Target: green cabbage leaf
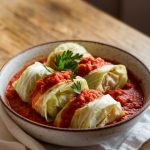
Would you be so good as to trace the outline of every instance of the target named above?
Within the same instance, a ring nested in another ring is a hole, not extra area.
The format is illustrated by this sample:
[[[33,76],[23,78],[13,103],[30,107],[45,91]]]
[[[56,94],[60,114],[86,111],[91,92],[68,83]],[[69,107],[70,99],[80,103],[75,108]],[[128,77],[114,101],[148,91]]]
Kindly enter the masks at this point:
[[[124,86],[128,79],[126,67],[123,65],[106,65],[102,67],[94,70],[92,71],[84,77],[86,80],[88,84],[90,89],[97,89],[101,91],[102,92],[104,92],[109,89],[111,90],[121,88]]]
[[[35,62],[35,63],[29,66],[25,69],[21,75],[18,80],[17,80],[12,84],[14,88],[17,92],[20,97],[24,102],[28,102],[29,100],[29,96],[33,89],[35,85],[36,81],[46,76],[47,75],[51,74],[53,71],[54,70],[49,67],[45,67],[42,63],[38,62]]]
[[[121,106],[119,102],[116,101],[108,94],[98,98],[91,102],[81,108],[77,109],[72,119],[70,127],[73,128],[85,129],[89,128],[93,128],[102,127],[109,123],[110,123],[121,117],[124,113]]]

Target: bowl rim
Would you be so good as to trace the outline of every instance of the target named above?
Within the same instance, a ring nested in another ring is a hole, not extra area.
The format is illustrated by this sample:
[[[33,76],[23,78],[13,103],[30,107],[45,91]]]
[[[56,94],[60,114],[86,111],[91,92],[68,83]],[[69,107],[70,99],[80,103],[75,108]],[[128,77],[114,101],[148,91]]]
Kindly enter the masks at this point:
[[[14,115],[19,118],[28,123],[31,123],[33,125],[44,128],[53,130],[69,132],[80,132],[97,131],[104,130],[117,127],[122,125],[123,124],[124,124],[139,116],[142,112],[146,110],[150,104],[150,96],[146,99],[148,99],[148,102],[137,112],[132,116],[127,119],[128,120],[123,120],[114,124],[111,124],[103,127],[93,128],[83,129],[65,128],[55,127],[42,124],[31,120],[22,116],[16,112],[3,101],[1,95],[0,96],[0,100],[5,108],[9,111]],[[140,62],[143,67],[145,68],[149,75],[150,75],[150,71],[147,67],[142,61],[132,54],[126,51],[121,48],[119,48],[110,44],[103,43],[101,42],[86,40],[59,40],[55,41],[47,42],[35,45],[31,47],[25,49],[9,59],[1,68],[0,71],[0,77],[2,73],[4,68],[7,66],[10,61],[14,59],[20,55],[24,54],[26,52],[30,51],[31,49],[46,45],[55,43],[72,42],[77,42],[91,43],[95,44],[102,45],[110,47],[117,49],[117,50],[129,55],[135,59],[139,62]]]

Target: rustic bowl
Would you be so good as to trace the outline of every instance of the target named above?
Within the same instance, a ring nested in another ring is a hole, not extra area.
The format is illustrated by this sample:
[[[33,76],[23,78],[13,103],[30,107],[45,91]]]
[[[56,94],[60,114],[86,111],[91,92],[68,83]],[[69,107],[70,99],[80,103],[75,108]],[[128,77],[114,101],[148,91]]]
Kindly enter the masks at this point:
[[[89,52],[95,56],[99,56],[113,61],[114,60],[122,64],[126,65],[127,68],[133,72],[140,81],[141,86],[144,92],[145,101],[143,108],[139,110],[140,111],[127,120],[119,122],[115,124],[109,125],[105,127],[100,128],[88,129],[67,129],[61,128],[51,127],[34,122],[23,117],[18,114],[13,110],[11,108],[7,102],[5,95],[6,85],[7,87],[8,82],[11,78],[27,61],[39,56],[46,56],[58,45],[68,41],[59,41],[57,42],[51,42],[39,45],[31,48],[21,53],[14,57],[5,64],[1,70],[0,77],[0,95],[2,102],[3,106],[11,118],[24,130],[29,134],[34,137],[38,139],[46,142],[55,144],[59,145],[72,146],[85,146],[97,144],[117,136],[122,135],[131,129],[133,126],[142,115],[144,110],[149,106],[150,102],[149,98],[150,96],[150,92],[149,88],[150,82],[150,72],[142,62],[132,55],[121,49],[108,45],[100,43],[87,41],[70,41],[72,42],[76,42],[84,46]]]

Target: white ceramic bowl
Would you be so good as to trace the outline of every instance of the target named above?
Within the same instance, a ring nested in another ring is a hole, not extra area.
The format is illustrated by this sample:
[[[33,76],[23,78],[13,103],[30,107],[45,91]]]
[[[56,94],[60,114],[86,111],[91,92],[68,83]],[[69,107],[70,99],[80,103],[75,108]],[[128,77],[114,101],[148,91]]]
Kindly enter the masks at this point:
[[[72,42],[76,42],[84,46],[92,55],[97,56],[108,59],[113,61],[114,60],[122,64],[126,65],[127,68],[133,72],[140,81],[141,86],[144,92],[145,100],[144,107],[136,114],[127,120],[105,127],[93,129],[86,129],[82,130],[76,129],[67,129],[51,127],[34,122],[27,119],[21,116],[12,110],[6,100],[5,95],[5,90],[8,82],[11,78],[27,61],[39,56],[46,56],[57,46],[62,43],[66,42],[68,41],[60,41],[56,42],[52,42],[39,45],[29,49],[21,53],[14,57],[5,64],[1,70],[0,77],[0,94],[3,106],[11,118],[23,129],[28,133],[34,137],[38,139],[46,142],[55,144],[59,145],[72,146],[82,146],[93,145],[104,141],[112,138],[118,135],[121,135],[125,133],[130,130],[137,121],[142,115],[144,110],[147,108],[150,103],[149,96],[150,98],[150,92],[149,88],[150,82],[150,73],[144,64],[132,55],[118,48],[108,45],[100,43],[87,41],[70,41]]]

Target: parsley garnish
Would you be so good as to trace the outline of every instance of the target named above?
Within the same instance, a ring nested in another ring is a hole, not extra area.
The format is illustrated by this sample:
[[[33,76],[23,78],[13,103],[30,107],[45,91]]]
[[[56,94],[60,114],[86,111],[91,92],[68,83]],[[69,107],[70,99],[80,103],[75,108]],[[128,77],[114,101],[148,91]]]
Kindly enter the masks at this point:
[[[58,71],[66,70],[70,70],[74,73],[72,74],[75,74],[77,70],[78,63],[77,61],[81,59],[83,55],[81,55],[78,53],[74,55],[72,51],[68,50],[66,51],[64,51],[63,54],[57,56],[56,59],[56,67]]]
[[[69,80],[73,80],[76,76],[77,75],[73,72],[70,77]]]
[[[75,93],[80,94],[81,88],[81,83],[78,81],[71,86],[71,87],[74,91]]]

